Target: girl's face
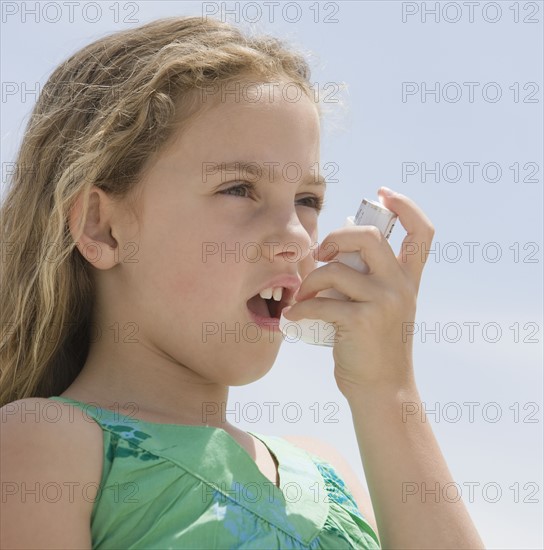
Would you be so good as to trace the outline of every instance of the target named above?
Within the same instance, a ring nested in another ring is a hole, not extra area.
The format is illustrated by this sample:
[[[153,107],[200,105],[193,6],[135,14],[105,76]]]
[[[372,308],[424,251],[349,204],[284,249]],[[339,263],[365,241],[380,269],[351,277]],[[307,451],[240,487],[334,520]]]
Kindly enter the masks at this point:
[[[289,274],[303,278],[316,267],[311,251],[317,244],[318,199],[324,197],[324,186],[315,184],[319,179],[319,117],[314,103],[304,95],[296,101],[288,101],[294,94],[281,83],[263,84],[261,97],[258,101],[245,94],[227,94],[192,120],[149,165],[142,183],[141,223],[137,230],[137,241],[136,263],[124,263],[113,294],[105,297],[116,315],[122,310],[123,321],[137,323],[139,344],[175,364],[180,363],[211,381],[228,385],[246,384],[263,376],[272,366],[282,341],[282,334],[265,328],[258,329],[246,303],[278,275]],[[228,165],[235,162],[252,164],[261,174],[234,166],[224,171],[212,165]]]

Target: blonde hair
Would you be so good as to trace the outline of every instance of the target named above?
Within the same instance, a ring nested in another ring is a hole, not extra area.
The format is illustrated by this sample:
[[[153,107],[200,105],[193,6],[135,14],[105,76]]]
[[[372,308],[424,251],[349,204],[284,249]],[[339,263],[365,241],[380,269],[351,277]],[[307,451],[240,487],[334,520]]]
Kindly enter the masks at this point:
[[[303,55],[286,46],[282,40],[269,36],[248,36],[235,26],[208,18],[177,17],[162,19],[101,38],[77,52],[59,66],[48,79],[32,112],[15,163],[16,168],[0,211],[0,241],[4,249],[3,260],[0,264],[0,317],[1,321],[0,354],[0,406],[27,397],[47,397],[60,394],[72,383],[83,367],[88,353],[94,296],[89,262],[82,257],[68,228],[68,215],[77,198],[83,196],[83,218],[79,226],[82,233],[91,186],[95,185],[109,194],[113,200],[124,201],[136,213],[134,192],[141,177],[146,160],[168,141],[179,124],[198,114],[203,107],[200,93],[211,87],[238,81],[244,76],[257,76],[263,82],[272,77],[287,79],[297,85],[311,98],[315,93],[310,82],[310,68]],[[316,107],[321,117],[322,111],[317,100]]]

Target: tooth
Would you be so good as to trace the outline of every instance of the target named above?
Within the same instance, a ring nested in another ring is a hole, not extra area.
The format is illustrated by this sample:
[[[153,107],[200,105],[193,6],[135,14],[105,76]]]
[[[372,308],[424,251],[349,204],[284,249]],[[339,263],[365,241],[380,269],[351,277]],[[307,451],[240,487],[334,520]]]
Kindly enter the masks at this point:
[[[273,292],[273,290],[271,286],[270,288],[264,289],[260,292],[260,296],[264,299],[268,299],[272,298]]]
[[[282,287],[278,287],[273,290],[273,299],[276,301],[280,301],[282,297],[283,289]]]

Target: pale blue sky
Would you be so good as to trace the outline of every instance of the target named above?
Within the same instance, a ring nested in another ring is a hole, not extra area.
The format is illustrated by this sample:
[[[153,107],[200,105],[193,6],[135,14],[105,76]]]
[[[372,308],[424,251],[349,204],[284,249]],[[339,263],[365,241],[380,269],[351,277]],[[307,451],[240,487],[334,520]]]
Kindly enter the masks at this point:
[[[352,1],[327,3],[293,2],[283,18],[279,5],[271,22],[265,9],[261,20],[252,25],[240,18],[243,28],[287,38],[295,46],[314,53],[312,80],[321,84],[345,82],[348,90],[342,94],[346,106],[323,121],[322,164],[333,162],[339,166],[338,182],[329,184],[327,205],[321,217],[320,240],[354,214],[363,196],[376,199],[376,188],[384,184],[411,197],[423,208],[436,227],[435,242],[441,253],[429,259],[422,280],[416,321],[421,332],[415,337],[415,371],[422,398],[430,409],[438,404],[442,414],[429,418],[455,480],[461,485],[464,500],[488,548],[543,548],[542,524],[542,369],[543,99],[543,2],[498,2],[501,11],[480,1],[471,15],[462,2],[441,3],[440,22],[431,14],[422,22],[422,8],[431,9],[435,3]],[[199,15],[225,3],[159,2],[100,2],[101,14],[85,1],[70,14],[61,1],[36,15],[24,14],[25,2],[2,2],[2,163],[12,162],[35,97],[30,90],[44,83],[53,69],[77,49],[110,32],[170,15]],[[338,447],[363,480],[363,474],[347,403],[334,385],[332,350],[300,343],[283,345],[273,370],[256,384],[231,389],[231,408],[257,402],[268,415],[264,402],[280,402],[273,422],[252,422],[242,415],[239,426],[267,434],[304,433],[321,437]],[[281,417],[281,409],[291,402],[298,402],[303,416],[295,423]],[[437,183],[431,174],[425,183],[420,176],[423,162],[431,169],[437,161],[445,172]],[[421,102],[422,82],[430,89],[440,83],[440,102],[431,95]],[[397,251],[404,232],[398,223],[390,240]],[[403,82],[416,87],[418,94],[402,98]],[[433,334],[420,335],[423,328],[433,329],[439,323],[440,343]],[[466,402],[478,402],[472,423]],[[403,178],[403,163],[419,173]],[[479,482],[470,503],[468,482]],[[477,163],[472,183],[466,163]],[[469,102],[469,82],[474,82],[474,102]],[[470,322],[476,323],[473,342],[468,331]],[[467,242],[476,243],[472,262]],[[327,412],[340,423],[323,422]],[[503,415],[497,422],[491,422],[499,407]],[[514,182],[516,163],[519,167],[521,181]],[[244,12],[249,18],[257,14],[254,7]],[[503,176],[493,183],[497,165]],[[492,344],[497,326],[503,334]],[[498,88],[503,93],[497,102],[492,101]],[[464,169],[456,182],[456,165]],[[503,494],[493,503],[497,486]],[[246,3],[239,2],[241,17]],[[519,483],[519,498],[513,491]]]

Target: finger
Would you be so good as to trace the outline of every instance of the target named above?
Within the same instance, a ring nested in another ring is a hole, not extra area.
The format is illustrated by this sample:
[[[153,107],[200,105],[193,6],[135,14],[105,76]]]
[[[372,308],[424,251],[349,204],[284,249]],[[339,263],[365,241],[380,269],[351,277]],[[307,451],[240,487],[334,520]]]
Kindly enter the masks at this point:
[[[397,262],[394,252],[386,239],[378,228],[365,225],[339,228],[330,233],[322,242],[315,254],[315,258],[319,261],[329,261],[334,259],[338,252],[358,252],[363,260],[368,266],[370,274],[385,274],[389,272]]]
[[[295,304],[282,310],[282,313],[288,321],[298,321],[302,319],[319,319],[326,322],[335,323],[342,326],[346,324],[345,319],[349,319],[349,315],[352,314],[353,303],[351,302],[322,297],[317,297],[301,302]]]
[[[398,219],[407,233],[402,243],[401,250],[397,259],[404,270],[418,287],[427,256],[421,252],[429,250],[434,236],[434,227],[430,220],[416,204],[406,196],[392,191],[385,187],[381,187],[378,192],[384,206],[398,215]],[[389,190],[393,194],[386,194]]]
[[[353,300],[354,301],[368,301],[377,295],[378,290],[378,285],[368,275],[364,274],[349,266],[334,260],[314,270],[303,280],[298,292],[294,297],[297,302],[313,297],[320,292],[329,289],[334,289]]]

